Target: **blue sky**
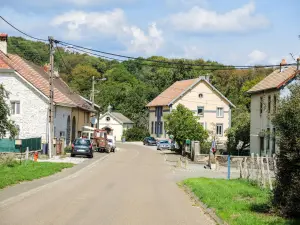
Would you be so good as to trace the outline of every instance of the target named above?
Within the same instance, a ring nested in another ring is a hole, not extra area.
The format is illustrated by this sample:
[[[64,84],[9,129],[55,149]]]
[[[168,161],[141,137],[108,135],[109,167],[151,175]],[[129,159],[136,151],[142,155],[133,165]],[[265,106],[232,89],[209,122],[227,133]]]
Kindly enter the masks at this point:
[[[109,52],[145,57],[153,55],[158,55],[175,58],[200,58],[218,61],[222,63],[236,65],[271,64],[278,64],[283,57],[289,62],[294,62],[289,53],[300,56],[300,36],[299,15],[300,1],[296,0],[277,1],[265,0],[151,0],[144,1],[140,0],[53,0],[48,2],[37,0],[23,1],[19,0],[1,1],[0,14],[13,24],[31,35],[43,38],[52,35],[57,39]],[[0,32],[7,32],[10,36],[21,35],[0,21]]]

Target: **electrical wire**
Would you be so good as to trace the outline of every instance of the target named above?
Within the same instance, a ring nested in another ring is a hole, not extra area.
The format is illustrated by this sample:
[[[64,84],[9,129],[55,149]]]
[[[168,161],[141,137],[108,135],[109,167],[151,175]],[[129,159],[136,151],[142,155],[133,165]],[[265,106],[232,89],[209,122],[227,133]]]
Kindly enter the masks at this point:
[[[1,19],[10,26],[19,32],[26,36],[39,41],[48,42],[48,40],[34,37],[22,31],[13,25],[1,16],[0,17]]]
[[[57,43],[55,43],[56,49],[64,65],[67,70],[71,69],[69,70],[72,71],[72,69],[69,65],[68,67],[60,51],[58,45],[57,47]]]

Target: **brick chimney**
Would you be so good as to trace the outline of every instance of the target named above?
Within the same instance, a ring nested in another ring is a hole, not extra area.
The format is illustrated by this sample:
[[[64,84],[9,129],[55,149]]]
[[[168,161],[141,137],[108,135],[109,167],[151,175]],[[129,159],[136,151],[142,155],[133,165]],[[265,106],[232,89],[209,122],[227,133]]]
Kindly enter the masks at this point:
[[[282,59],[282,60],[280,64],[280,72],[283,72],[287,66],[286,67],[287,64],[285,59]]]
[[[8,35],[4,33],[0,33],[0,51],[1,51],[5,54],[7,54],[7,41]]]

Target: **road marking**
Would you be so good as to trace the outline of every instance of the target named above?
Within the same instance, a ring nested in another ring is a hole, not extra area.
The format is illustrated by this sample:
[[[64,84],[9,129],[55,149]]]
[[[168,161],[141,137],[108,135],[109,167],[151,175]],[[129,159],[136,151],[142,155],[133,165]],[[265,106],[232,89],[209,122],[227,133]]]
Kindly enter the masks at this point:
[[[96,161],[89,165],[80,169],[73,174],[71,174],[65,177],[54,181],[43,185],[25,192],[13,197],[7,199],[1,202],[0,203],[0,209],[1,209],[7,206],[20,201],[46,188],[52,187],[54,185],[62,181],[71,179],[75,178],[86,170],[87,170],[95,166],[98,162],[103,160],[110,156],[111,155],[107,155],[97,160]]]

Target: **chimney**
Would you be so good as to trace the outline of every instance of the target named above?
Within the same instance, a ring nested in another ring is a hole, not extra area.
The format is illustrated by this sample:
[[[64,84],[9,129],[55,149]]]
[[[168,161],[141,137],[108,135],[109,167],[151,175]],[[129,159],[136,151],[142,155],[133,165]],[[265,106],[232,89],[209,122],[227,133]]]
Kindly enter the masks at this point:
[[[0,33],[0,51],[1,51],[5,54],[7,54],[7,41],[8,35],[4,33]]]
[[[283,72],[285,69],[287,64],[285,59],[282,59],[281,63],[280,64],[280,72]]]

